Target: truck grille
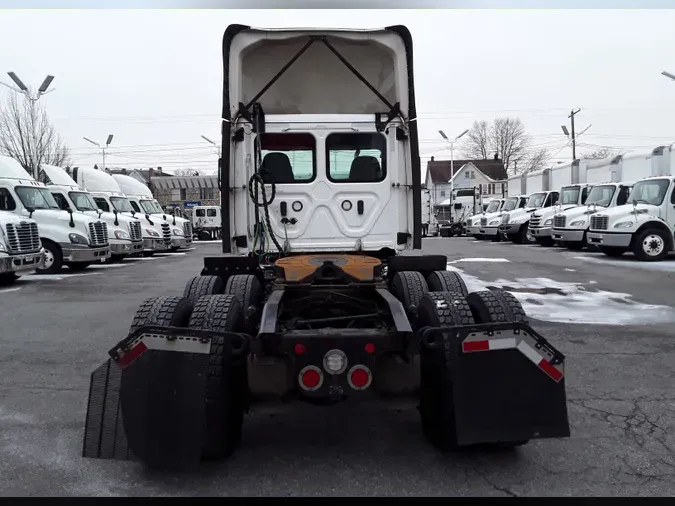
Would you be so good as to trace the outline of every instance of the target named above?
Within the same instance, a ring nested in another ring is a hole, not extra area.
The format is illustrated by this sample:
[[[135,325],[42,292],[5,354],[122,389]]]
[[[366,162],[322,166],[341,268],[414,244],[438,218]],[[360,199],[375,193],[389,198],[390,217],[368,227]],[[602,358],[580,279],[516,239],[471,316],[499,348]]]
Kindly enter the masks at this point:
[[[566,217],[564,216],[554,216],[553,221],[553,227],[556,228],[564,228],[566,224]]]
[[[167,223],[162,223],[161,226],[162,227],[163,239],[165,243],[167,245],[171,243],[171,229],[169,224]]]
[[[132,241],[138,241],[142,240],[142,233],[140,221],[136,220],[134,220],[129,224],[130,236]]]
[[[536,228],[541,226],[541,216],[540,216],[536,214],[532,214],[530,220],[530,225],[529,223],[530,228]]]
[[[89,238],[91,246],[104,246],[108,244],[107,224],[102,221],[97,221],[93,223],[89,223]]]
[[[487,224],[487,219],[486,217],[482,217],[480,221],[481,226],[486,226]]]
[[[607,230],[608,224],[608,217],[604,216],[592,215],[590,222],[590,228],[596,230]]]
[[[18,225],[10,224],[6,225],[7,236],[10,253],[25,253],[39,251],[41,247],[41,243],[39,235],[37,223],[22,222]]]
[[[184,230],[184,234],[186,238],[191,239],[193,234],[192,227],[191,223],[186,221],[183,226]]]

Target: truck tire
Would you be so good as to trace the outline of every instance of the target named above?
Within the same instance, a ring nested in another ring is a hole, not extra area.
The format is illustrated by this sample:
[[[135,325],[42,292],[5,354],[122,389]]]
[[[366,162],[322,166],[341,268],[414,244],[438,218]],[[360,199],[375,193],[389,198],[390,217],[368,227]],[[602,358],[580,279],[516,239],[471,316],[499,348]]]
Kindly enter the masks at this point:
[[[434,292],[454,292],[459,293],[465,296],[468,294],[468,290],[464,281],[458,273],[451,271],[434,271],[426,279],[429,291]]]
[[[45,254],[44,269],[36,268],[35,270],[37,274],[55,274],[61,271],[63,264],[63,258],[61,248],[55,243],[46,239],[41,239]]]
[[[169,296],[161,296],[147,299],[141,303],[132,321],[130,328],[130,333],[143,326],[149,325],[167,327],[187,327],[190,319],[193,308],[193,302],[183,297]]]
[[[529,222],[524,223],[519,230],[518,236],[518,240],[517,244],[531,244],[536,241],[530,238],[532,237],[528,231],[529,226]]]
[[[67,263],[66,266],[71,270],[75,272],[80,272],[84,270],[90,266],[92,262],[78,262],[76,263]]]
[[[634,239],[632,247],[632,251],[637,258],[642,261],[658,261],[663,260],[667,255],[670,247],[668,235],[663,231],[657,228],[646,229],[639,233]]]
[[[225,352],[227,345],[239,350],[244,343],[238,342],[225,343],[224,336],[213,336],[211,343],[210,362],[206,390],[206,419],[205,440],[202,449],[202,458],[206,460],[220,459],[229,456],[235,449],[241,440],[243,417],[248,396],[246,365],[245,360],[232,360],[231,354]],[[200,297],[195,305],[189,323],[191,329],[207,330],[219,332],[238,332],[243,316],[243,311],[238,299],[232,295],[215,294]]]
[[[392,281],[392,293],[402,304],[407,311],[411,309],[415,310],[420,301],[425,294],[430,292],[426,281],[421,273],[414,271],[398,271],[395,275]]]
[[[621,257],[626,251],[625,249],[616,247],[600,247],[600,251],[607,256],[615,258]]]
[[[10,286],[15,283],[19,276],[12,272],[8,273],[6,273],[0,274],[0,287],[5,286]]]
[[[262,298],[262,288],[257,277],[249,274],[233,275],[228,278],[223,293],[235,296],[238,299],[243,311],[246,312],[250,306],[259,306]]]
[[[195,276],[186,285],[183,295],[184,297],[189,299],[195,304],[199,298],[206,295],[223,294],[225,289],[225,285],[220,277],[216,276]]]
[[[486,291],[473,292],[467,295],[466,299],[475,321],[480,324],[487,323],[516,323],[514,322],[528,323],[528,319],[522,305],[514,295],[508,292],[500,290],[484,290]]]
[[[421,352],[420,369],[420,400],[419,409],[423,433],[428,441],[440,451],[445,452],[458,449],[455,425],[453,387],[448,371],[451,365],[450,341],[445,339],[432,351]],[[419,321],[422,326],[449,327],[474,324],[474,320],[468,302],[459,294],[448,292],[432,292],[425,295],[421,300],[418,307]]]

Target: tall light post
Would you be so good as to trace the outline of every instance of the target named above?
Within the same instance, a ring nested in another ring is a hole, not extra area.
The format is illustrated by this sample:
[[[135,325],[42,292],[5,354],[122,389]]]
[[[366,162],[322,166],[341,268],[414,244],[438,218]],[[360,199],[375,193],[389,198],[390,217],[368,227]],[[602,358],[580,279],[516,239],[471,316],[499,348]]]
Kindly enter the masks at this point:
[[[439,130],[439,133],[443,139],[445,139],[448,143],[450,147],[451,162],[451,166],[450,191],[450,201],[451,205],[453,204],[454,194],[454,143],[458,141],[464,135],[469,132],[468,128],[459,135],[453,139],[448,138],[446,134],[441,130]],[[452,207],[451,210],[452,213]]]
[[[105,146],[101,146],[99,143],[92,140],[85,136],[83,139],[96,146],[102,151],[102,170],[105,171],[105,166],[106,150],[109,146],[111,143],[113,139],[113,134],[109,134],[107,139],[106,142]]]
[[[216,147],[219,159],[221,156],[221,147],[216,143],[207,137],[203,135],[201,135],[201,138],[205,140],[207,142],[211,144],[215,147]]]
[[[34,104],[44,95],[54,90],[53,88],[49,90],[48,89],[55,76],[49,75],[48,74],[34,95],[29,89],[13,71],[7,72],[7,73],[16,86],[16,87],[0,81],[0,84],[12,90],[13,91],[25,95],[23,96]],[[35,141],[35,132],[32,131],[30,142],[33,153],[31,155],[33,158],[32,163],[33,167],[33,177],[39,182],[39,154],[37,151],[37,144]],[[34,123],[31,127],[31,131],[34,127]],[[34,122],[34,117],[30,119]],[[34,115],[32,111],[30,115]]]
[[[675,75],[671,73],[664,70],[664,71],[661,72],[661,75],[663,75],[674,81],[675,81]]]

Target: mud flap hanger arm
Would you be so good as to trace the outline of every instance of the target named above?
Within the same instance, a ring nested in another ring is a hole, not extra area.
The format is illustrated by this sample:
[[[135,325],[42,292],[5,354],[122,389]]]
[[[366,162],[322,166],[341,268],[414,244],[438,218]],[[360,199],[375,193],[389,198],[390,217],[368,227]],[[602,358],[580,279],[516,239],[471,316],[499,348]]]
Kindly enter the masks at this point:
[[[343,55],[339,53],[331,43],[327,40],[326,36],[310,36],[308,41],[303,46],[261,90],[245,105],[240,102],[238,110],[232,123],[236,122],[237,118],[243,117],[253,125],[256,133],[264,133],[264,120],[262,123],[261,132],[257,132],[260,125],[256,125],[251,114],[250,109],[258,100],[298,59],[315,41],[320,41],[369,89],[389,108],[386,121],[383,122],[379,113],[375,115],[377,128],[378,131],[383,131],[389,122],[398,117],[405,121],[399,101],[392,105]]]

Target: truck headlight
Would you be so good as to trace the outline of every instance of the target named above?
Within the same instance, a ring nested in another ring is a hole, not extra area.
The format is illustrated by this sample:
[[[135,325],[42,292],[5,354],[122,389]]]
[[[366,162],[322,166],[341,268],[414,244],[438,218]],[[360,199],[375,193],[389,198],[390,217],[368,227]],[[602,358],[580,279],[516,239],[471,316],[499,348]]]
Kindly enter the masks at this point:
[[[545,221],[544,226],[545,227],[551,226],[552,224],[552,219],[549,219]]]
[[[621,221],[623,222],[619,222],[614,225],[614,228],[630,228],[634,226],[636,224],[632,221]]]
[[[7,252],[7,249],[3,241],[0,241],[0,252]]]
[[[173,235],[180,236],[184,235],[183,234],[183,231],[178,228],[174,228],[173,231]]]
[[[491,226],[498,225],[500,220],[498,219],[496,219],[489,222],[490,227]]]
[[[160,235],[157,231],[150,229],[146,229],[146,232],[152,237],[160,237]]]
[[[584,220],[576,220],[578,221],[574,221],[569,225],[572,227],[578,227],[582,226],[587,222]]]
[[[116,239],[123,240],[130,240],[130,235],[126,232],[122,230],[117,230],[116,229],[115,234]]]
[[[69,235],[69,239],[71,243],[75,244],[88,245],[89,243],[88,239],[86,237],[79,234],[74,233],[70,233]]]

